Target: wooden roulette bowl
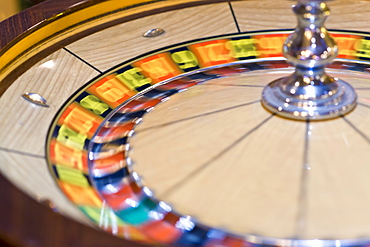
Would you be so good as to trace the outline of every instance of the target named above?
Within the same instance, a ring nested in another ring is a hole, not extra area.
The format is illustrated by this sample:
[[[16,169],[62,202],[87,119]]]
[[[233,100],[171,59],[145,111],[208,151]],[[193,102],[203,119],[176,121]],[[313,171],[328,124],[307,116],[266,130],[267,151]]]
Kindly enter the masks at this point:
[[[37,246],[69,245],[73,243],[83,246],[118,246],[161,243],[170,245],[247,246],[273,245],[284,246],[324,244],[328,246],[338,244],[342,246],[367,244],[369,239],[368,226],[367,165],[362,160],[370,141],[366,133],[368,100],[367,91],[369,49],[369,22],[367,17],[370,1],[331,1],[332,14],[327,23],[329,29],[352,31],[333,31],[342,51],[337,62],[330,68],[330,72],[355,81],[359,96],[359,106],[347,116],[339,119],[312,123],[292,121],[273,116],[259,105],[259,90],[272,79],[293,69],[283,59],[279,47],[296,22],[289,6],[294,2],[286,0],[207,1],[187,0],[166,1],[72,0],[62,1],[48,0],[1,23],[0,68],[0,116],[0,161],[2,192],[1,236],[10,244]],[[262,132],[224,159],[218,152],[231,150],[230,143],[238,144],[268,121],[272,130]],[[40,106],[21,98],[26,92],[36,93],[46,99],[48,107]],[[242,107],[251,106],[248,118],[228,116],[229,110],[234,109],[240,115]],[[145,31],[162,27],[165,34],[150,38],[143,37]],[[154,107],[155,111],[144,117],[143,124],[135,126],[144,115],[131,115],[127,113],[148,112]],[[217,160],[217,169],[203,173],[210,161]],[[136,241],[131,243],[98,230],[97,226],[110,233]],[[78,122],[69,121],[75,111],[81,113]],[[253,159],[246,161],[251,167],[237,161],[244,160],[243,152]],[[226,114],[203,121],[203,116],[217,116],[218,111]],[[114,83],[120,74],[125,88]],[[113,101],[109,92],[122,91]],[[229,162],[237,167],[232,169],[222,168]],[[187,142],[186,149],[178,148],[180,143]],[[162,149],[169,145],[172,156]],[[226,87],[230,96],[222,98]],[[326,156],[326,148],[336,151]],[[184,188],[180,188],[185,181],[192,181]],[[173,113],[176,109],[185,109],[177,115]],[[109,88],[102,80],[113,82]],[[170,127],[153,131],[160,125]],[[134,153],[129,152],[128,146],[134,146]],[[241,90],[250,86],[245,95]],[[348,164],[357,164],[353,170]],[[114,117],[120,119],[112,123]]]

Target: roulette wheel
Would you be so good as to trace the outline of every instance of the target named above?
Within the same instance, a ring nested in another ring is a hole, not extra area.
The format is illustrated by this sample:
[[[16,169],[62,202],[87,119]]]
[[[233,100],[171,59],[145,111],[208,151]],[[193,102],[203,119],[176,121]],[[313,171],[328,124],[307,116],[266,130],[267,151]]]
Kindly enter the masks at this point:
[[[260,100],[270,81],[292,74],[294,67],[287,62],[280,48],[297,23],[290,7],[294,2],[286,0],[206,1],[187,0],[165,1],[132,0],[58,1],[49,0],[2,23],[0,74],[0,104],[2,108],[0,120],[0,166],[4,191],[14,207],[3,205],[2,221],[15,227],[2,226],[2,236],[25,245],[58,245],[58,241],[83,245],[111,246],[132,244],[156,244],[190,246],[363,246],[370,244],[369,219],[368,144],[370,57],[370,39],[367,14],[370,2],[357,0],[329,2],[333,13],[326,24],[339,46],[338,58],[327,69],[327,73],[350,83],[358,97],[350,109],[319,121],[307,117],[310,113],[296,113],[303,118],[297,120],[281,115]],[[60,224],[58,237],[47,241],[44,232],[54,236],[47,227],[25,233],[25,237],[36,236],[36,240],[23,241],[20,229],[26,228],[27,214],[37,212],[28,222],[49,226],[48,218]],[[13,191],[23,198],[11,201],[8,191]],[[69,228],[80,231],[82,237],[65,231]],[[96,226],[120,239],[97,231]],[[12,186],[16,186],[33,199],[28,198]],[[21,200],[28,200],[25,206]]]

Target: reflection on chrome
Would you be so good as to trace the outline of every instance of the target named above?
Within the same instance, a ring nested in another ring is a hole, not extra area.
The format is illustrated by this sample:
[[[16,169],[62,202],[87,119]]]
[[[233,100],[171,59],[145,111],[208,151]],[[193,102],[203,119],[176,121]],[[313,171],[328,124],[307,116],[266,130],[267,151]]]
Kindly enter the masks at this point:
[[[262,103],[267,110],[287,118],[299,120],[304,120],[308,119],[317,120],[333,118],[346,114],[356,107],[357,96],[352,86],[345,82],[329,76],[325,73],[325,66],[331,63],[338,53],[338,47],[334,40],[328,33],[323,24],[326,18],[330,14],[328,6],[323,1],[312,1],[300,0],[293,9],[298,18],[298,26],[285,42],[283,49],[283,53],[290,63],[296,66],[295,72],[290,76],[278,79],[270,83],[264,90],[262,94]],[[283,102],[288,102],[289,99],[289,104]]]
[[[189,231],[190,230],[194,228],[195,226],[195,225],[190,216],[185,216],[187,217],[181,217],[177,223],[176,222],[176,227],[180,229],[187,230]]]
[[[45,107],[49,107],[49,105],[47,103],[46,99],[45,99],[40,95],[36,93],[31,93],[27,92],[23,94],[22,97],[23,98],[28,101],[36,105],[42,106]]]

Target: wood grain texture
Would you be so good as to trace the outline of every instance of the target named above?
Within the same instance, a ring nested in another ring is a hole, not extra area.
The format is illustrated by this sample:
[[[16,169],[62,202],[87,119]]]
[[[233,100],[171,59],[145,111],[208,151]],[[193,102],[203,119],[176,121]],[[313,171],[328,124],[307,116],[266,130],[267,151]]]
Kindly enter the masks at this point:
[[[103,71],[123,62],[142,54],[170,45],[186,41],[205,37],[238,32],[228,5],[224,3],[204,6],[181,9],[142,18],[129,22],[121,24],[89,36],[71,44],[67,48],[98,68]],[[165,34],[154,38],[147,38],[143,37],[144,32],[154,28],[163,28],[166,32]]]
[[[49,186],[50,176],[40,184],[41,176],[45,176],[45,170],[40,171],[37,169],[45,169],[44,162],[38,158],[31,158],[14,154],[7,149],[13,147],[17,150],[26,150],[33,154],[43,155],[43,148],[47,126],[51,119],[45,116],[52,116],[66,97],[97,73],[70,56],[65,56],[65,51],[60,51],[46,58],[25,74],[13,85],[1,99],[4,105],[0,122],[2,134],[8,137],[2,136],[2,144],[6,146],[5,151],[0,152],[2,171],[7,174],[8,179],[12,177],[21,184],[14,182],[18,186],[32,195],[36,198],[40,196],[49,198],[60,207],[62,211],[68,211],[68,207],[59,202],[58,195],[53,193],[53,186]],[[10,244],[20,246],[74,246],[77,242],[79,246],[139,246],[139,244],[131,243],[81,225],[50,210],[26,196],[13,186],[0,174],[1,187],[0,192],[2,200],[1,206],[0,237]],[[32,8],[12,18],[1,23],[2,36],[0,46],[3,47],[16,37],[41,21],[51,17],[82,1],[69,0],[59,1],[49,0],[37,8]],[[34,108],[18,97],[25,90],[35,90],[46,98],[51,105],[51,109]],[[55,61],[55,67],[62,70],[55,73],[42,66],[46,61]],[[39,59],[37,59],[22,66],[23,71],[15,74],[15,78]],[[1,86],[6,88],[11,84],[2,82]],[[32,129],[37,129],[37,134],[30,135]],[[28,170],[23,168],[28,165],[36,169]],[[28,141],[23,142],[25,136],[32,138]],[[73,67],[80,72],[80,74],[73,72]],[[75,76],[74,82],[70,83],[71,77]],[[37,120],[38,117],[45,125],[40,124]],[[46,52],[50,52],[58,48],[57,46]],[[70,216],[77,217],[72,213],[68,212]],[[17,145],[16,136],[20,137]],[[39,56],[46,56],[45,52]],[[11,166],[16,169],[9,170]],[[14,118],[8,118],[11,114]],[[18,108],[15,112],[13,107]]]
[[[368,228],[370,216],[368,209],[370,205],[369,158],[368,150],[370,146],[370,102],[370,75],[356,72],[328,70],[331,74],[352,84],[358,91],[360,105],[352,112],[343,118],[309,123],[273,117],[261,127],[256,126],[270,115],[258,104],[242,105],[258,99],[265,82],[284,75],[263,73],[215,80],[188,90],[159,105],[154,111],[145,116],[130,143],[134,150],[129,153],[135,165],[134,170],[143,177],[144,184],[153,190],[156,197],[170,203],[177,210],[185,215],[189,214],[204,223],[242,233],[250,233],[265,236],[281,238],[320,239],[341,239],[369,237]],[[240,87],[235,89],[227,85],[261,85],[261,88]],[[249,135],[239,139],[251,129],[256,129]]]
[[[0,147],[20,151],[35,155],[45,156],[45,142],[49,126],[56,113],[65,101],[79,88],[99,73],[87,65],[64,50],[60,50],[45,58],[16,80],[14,84],[8,89],[7,93],[0,98],[0,106],[2,110],[0,113],[0,136],[1,142]],[[50,107],[43,107],[37,106],[21,98],[21,95],[27,92],[38,93],[46,99]]]
[[[247,1],[233,2],[232,5],[234,9],[241,31],[247,32],[248,31],[280,29],[291,29],[295,27],[297,22],[296,17],[291,10],[291,6],[296,3],[296,1],[290,0],[277,0],[273,1],[265,0],[251,0]],[[356,30],[359,31],[370,31],[370,22],[368,15],[370,8],[369,0],[336,0],[328,2],[328,5],[331,11],[331,14],[325,24],[328,29]]]
[[[317,236],[319,231],[322,237],[331,238],[338,235],[342,238],[360,238],[369,235],[368,229],[370,217],[370,213],[367,209],[370,205],[370,183],[368,176],[370,172],[369,167],[370,155],[368,151],[370,144],[369,140],[370,112],[369,104],[370,94],[370,76],[366,74],[346,71],[346,72],[332,74],[352,84],[357,90],[359,104],[352,113],[335,120],[311,123],[311,130],[309,153],[308,157],[310,169],[307,173],[307,202],[306,215],[302,218],[306,225],[300,230],[300,235],[310,238]]]
[[[18,36],[25,32],[37,24],[58,14],[66,10],[72,6],[76,4],[80,4],[87,1],[85,0],[66,0],[60,1],[52,0],[48,0],[40,4],[32,7],[25,10],[20,13],[5,20],[0,22],[1,30],[0,49],[13,40]]]
[[[298,172],[290,165],[292,173],[287,174],[282,170],[267,170],[267,164],[275,161],[275,155],[279,154],[285,157],[288,163],[296,158],[288,153],[301,145],[302,139],[285,140],[304,128],[296,122],[287,123],[278,117],[270,121],[272,135],[281,137],[271,141],[270,137],[265,131],[257,132],[253,140],[257,145],[245,143],[235,151],[234,161],[248,149],[250,157],[264,160],[261,170],[250,168],[247,175],[245,171],[238,173],[228,169],[225,174],[222,169],[230,160],[219,159],[219,172],[214,175],[215,180],[210,181],[207,173],[200,174],[189,187],[172,198],[168,199],[186,213],[191,202],[181,195],[189,194],[193,201],[200,202],[191,214],[195,215],[210,224],[221,225],[230,224],[222,219],[217,219],[218,209],[208,207],[207,197],[191,194],[201,186],[210,189],[209,198],[216,200],[224,210],[230,208],[227,201],[217,198],[218,194],[210,190],[227,176],[235,176],[235,184],[242,180],[241,192],[232,191],[233,184],[224,188],[224,193],[235,193],[235,197],[242,197],[243,187],[248,187],[249,199],[253,199],[254,205],[258,211],[250,210],[249,224],[260,221],[253,229],[246,225],[238,226],[249,230],[275,236],[326,238],[334,236],[352,237],[367,236],[369,215],[367,210],[370,205],[367,190],[370,186],[367,180],[368,169],[365,161],[361,160],[369,146],[365,139],[342,119],[313,124],[312,147],[310,152],[316,155],[309,158],[312,170],[309,176],[304,200],[308,202],[304,209],[299,208],[297,200]],[[80,86],[97,73],[63,51],[59,51],[44,60],[28,71],[13,84],[0,99],[0,104],[3,110],[0,114],[0,131],[1,147],[24,151],[31,154],[44,155],[43,148],[47,126],[56,110],[66,98]],[[192,16],[184,10],[176,10],[155,16],[147,17],[123,24],[86,38],[67,47],[102,70],[134,56],[169,44],[204,36],[235,32],[235,27],[230,20],[231,16],[224,4],[220,4],[221,8],[210,6],[197,8],[203,9],[197,14],[208,13],[199,17],[200,22],[193,29],[183,23]],[[31,245],[37,243],[46,246],[55,246],[60,242],[70,246],[72,240],[81,242],[81,246],[99,246],[103,245],[116,246],[125,242],[80,225],[47,210],[27,197],[20,197],[20,192],[0,176],[1,185],[0,193],[6,203],[0,203],[1,212],[17,211],[17,214],[0,215],[0,233],[21,244]],[[290,9],[292,1],[284,0],[278,1],[252,0],[232,3],[242,32],[265,29],[290,28],[295,27],[295,18]],[[368,19],[369,1],[351,0],[330,1],[332,13],[327,23],[328,28],[369,31],[370,24]],[[4,32],[9,32],[1,42],[0,47],[4,46],[39,20],[48,18],[80,1],[75,0],[61,1],[49,0],[44,6],[49,8],[43,12],[36,9],[32,9],[4,22]],[[33,108],[17,96],[25,90],[35,90],[47,98],[52,104],[52,113],[45,109]],[[348,115],[348,121],[356,125],[362,133],[368,133],[369,119],[368,108],[359,105],[355,111]],[[8,152],[0,151],[0,155],[3,173],[16,177],[21,171],[9,170],[12,165],[24,164],[24,158]],[[164,39],[146,41],[141,38],[142,30],[135,32],[142,27],[145,31],[155,23],[170,26]],[[167,175],[167,168],[163,167],[155,172],[159,175],[160,183],[155,182],[156,177],[147,170],[148,175],[142,174],[151,187],[176,183],[170,180],[163,182],[163,175]],[[39,67],[51,58],[61,61],[58,72],[47,72]],[[255,122],[268,114],[260,107],[247,122]],[[266,191],[262,191],[263,200],[257,199],[261,188],[252,187],[256,180],[263,180]],[[34,190],[27,187],[26,172],[17,181],[26,183],[16,185],[33,194]],[[369,105],[370,95],[365,91],[359,90],[360,102]],[[41,221],[45,227],[40,230],[28,227],[40,222],[39,218],[50,219]],[[356,78],[357,87],[367,86],[368,77],[361,80]],[[30,158],[31,166],[38,167],[45,164],[37,159]],[[238,215],[228,211],[223,213],[230,219],[238,219]],[[325,156],[333,147],[337,148],[335,152],[338,156],[330,157]],[[127,36],[123,36],[124,46],[119,40],[122,33],[120,29],[127,30]],[[108,49],[112,49],[106,56],[94,52]],[[71,85],[66,71],[75,75]],[[32,174],[31,180],[39,186],[37,176]],[[254,178],[248,182],[243,180],[252,173]],[[283,150],[285,143],[290,142],[296,143]],[[271,204],[277,207],[271,218]],[[226,26],[224,21],[218,22],[220,16],[227,18]],[[180,156],[191,164],[191,157]],[[304,221],[304,227],[298,226],[297,221]],[[34,211],[37,216],[29,217],[28,213]],[[197,148],[201,158],[205,151]],[[271,219],[274,225],[279,227],[271,230]],[[240,202],[239,211],[243,208],[245,202]],[[162,134],[172,134],[175,128]],[[176,119],[176,115],[170,115],[166,117]],[[272,143],[270,147],[265,147],[266,142]],[[41,116],[41,124],[35,120]],[[352,164],[360,165],[352,170]],[[101,43],[102,38],[110,44]],[[281,217],[292,221],[281,221]],[[73,41],[68,39],[63,45]],[[275,131],[276,127],[285,131]],[[151,139],[156,139],[158,135],[153,135]],[[209,210],[209,215],[201,215]],[[82,73],[73,72],[73,68]],[[258,91],[252,94],[258,97]],[[86,235],[90,231],[93,237]],[[217,143],[213,138],[211,144]],[[151,183],[147,178],[154,179]],[[302,156],[301,151],[296,154]],[[194,149],[190,142],[189,147]],[[45,237],[51,235],[52,239]],[[286,190],[282,189],[291,186]]]
[[[29,8],[16,15],[12,16],[4,21],[0,22],[1,29],[0,30],[1,37],[0,42],[0,51],[7,44],[23,33],[29,30],[35,26],[35,25],[40,23],[61,13],[68,11],[72,8],[76,8],[76,6],[87,6],[101,2],[106,0],[47,0],[39,4]],[[176,9],[183,8],[187,6],[193,6],[216,3],[219,2],[229,2],[225,0],[198,0],[182,1],[174,0],[171,2],[175,2],[179,3],[178,6],[175,6],[171,9]],[[142,17],[151,13],[143,13],[141,16]],[[156,13],[155,9],[152,14]]]
[[[0,69],[0,97],[5,91],[14,81],[18,77],[42,58],[59,49],[85,36],[120,23],[159,13],[188,7],[221,2],[225,2],[225,0],[152,0],[136,0],[132,6],[129,2],[124,4],[122,8],[113,9],[110,11],[100,13],[97,9],[96,5],[102,5],[107,4],[106,0],[86,0],[78,2],[67,2],[71,5],[64,4],[60,7],[55,9],[49,8],[53,16],[45,15],[37,16],[30,23],[22,22],[23,18],[18,18],[24,13],[26,20],[33,19],[27,16],[28,11],[20,14],[14,18],[15,24],[10,21],[5,21],[0,30],[10,31],[14,26],[18,24],[23,27],[14,30],[15,35],[8,35],[4,32],[4,44],[0,46],[0,54],[3,54],[0,59],[2,66]],[[90,14],[98,11],[100,14],[98,19]],[[96,8],[90,11],[86,11],[87,8]],[[51,0],[44,5],[48,3],[53,4]],[[65,21],[60,19],[66,17]],[[53,28],[46,28],[53,25]],[[27,38],[33,35],[32,39]],[[45,11],[50,11],[47,7]],[[85,20],[84,15],[88,15]],[[71,17],[73,20],[71,24]],[[48,35],[44,36],[46,32]],[[7,57],[12,59],[5,59]]]
[[[41,157],[45,157],[45,144],[47,133],[50,123],[61,106],[68,98],[72,94],[91,79],[99,73],[64,50],[59,50],[42,60],[17,79],[0,99],[0,107],[2,107],[0,114],[0,139],[2,140],[0,148],[9,152],[21,152],[29,156],[39,156],[39,159],[30,159],[31,165],[38,167],[44,167]],[[207,10],[203,7],[194,7],[201,10],[180,10],[163,16],[146,18],[133,24],[132,32],[126,37],[130,37],[131,47],[125,45],[126,50],[131,50],[137,53],[144,52],[148,44],[146,39],[139,49],[138,43],[143,42],[141,32],[137,32],[136,28],[146,22],[151,23],[151,25],[157,26],[157,22],[163,22],[168,16],[174,19],[179,15],[188,18],[195,11],[199,13]],[[39,197],[32,192],[43,188],[37,185],[38,180],[31,176],[27,180],[27,177],[18,175],[19,171],[15,165],[14,168],[8,169],[3,166],[3,171],[9,174],[7,177],[20,187],[35,198]],[[229,22],[225,29],[218,29],[217,25],[213,25],[213,29],[207,32],[207,34],[215,34],[214,30],[218,30],[219,35],[223,31],[228,32],[235,31],[235,26],[225,5],[214,5],[208,13],[214,12],[218,14],[222,14],[226,11],[225,16],[229,18]],[[37,106],[19,97],[26,92],[34,92],[39,94],[45,98],[50,106],[47,108]],[[101,49],[92,49],[97,59],[107,57],[106,52],[113,49],[106,49],[107,44]],[[177,41],[170,38],[168,42],[180,42],[184,29],[177,33]],[[40,192],[48,195],[54,202],[54,197],[49,192],[41,190]],[[104,36],[111,37],[112,30],[106,30]],[[78,47],[92,47],[83,41]],[[118,62],[109,56],[107,61],[111,60],[111,66]],[[182,23],[180,22],[175,22],[173,30]],[[123,37],[114,37],[110,40],[116,41]],[[155,46],[160,47],[162,41],[157,41]],[[122,26],[118,26],[113,31],[121,30]],[[129,59],[120,56],[116,56],[116,59]],[[95,36],[96,40],[101,40],[101,36]],[[83,57],[84,54],[78,52],[78,55]],[[191,32],[185,34],[189,38]],[[131,22],[124,26],[130,27]],[[59,206],[64,209],[64,203]],[[44,172],[42,175],[51,176]],[[96,45],[102,42],[95,42]],[[194,33],[199,36],[199,32]],[[138,33],[138,37],[133,33]],[[203,25],[202,28],[207,27]],[[118,44],[125,44],[124,42]]]
[[[312,134],[310,137],[310,169],[308,173],[306,214],[303,219],[305,227],[301,228],[300,235],[310,238],[319,234],[323,237],[332,238],[339,236],[342,238],[354,238],[369,237],[368,231],[370,216],[368,209],[370,205],[370,183],[368,177],[370,172],[369,163],[370,156],[368,151],[370,143],[353,128],[343,119],[338,119],[323,123],[312,123]],[[369,129],[369,117],[370,112],[368,108],[358,105],[354,112],[344,118],[349,121],[362,130],[368,137]]]
[[[38,157],[32,157],[16,153],[0,151],[0,172],[16,185],[21,190],[28,194],[39,202],[50,200],[57,209],[59,213],[80,222],[90,226],[93,226],[91,222],[67,199],[55,182],[50,173],[45,159]]]
[[[98,247],[105,246],[115,246],[119,247],[126,246],[148,246],[137,243],[130,242],[122,239],[116,238],[111,235],[84,225],[68,218],[60,214],[56,213],[46,206],[39,203],[27,196],[12,184],[0,174],[0,195],[1,199],[0,208],[0,238],[9,246],[41,246],[39,247],[48,246],[94,246]],[[7,165],[12,165],[12,162]]]
[[[285,74],[277,73],[268,74],[262,71],[213,81],[190,89],[173,97],[145,116],[134,137],[130,142],[134,150],[130,155],[135,163],[134,169],[141,175],[146,186],[153,189],[156,197],[169,203],[180,213],[193,216],[198,220],[213,227],[226,229],[242,234],[255,234],[265,236],[291,238],[294,233],[298,208],[299,186],[304,147],[305,125],[300,122],[288,122],[278,117],[274,117],[261,107],[259,100],[263,87],[247,87],[246,85],[262,85],[266,82]],[[285,149],[281,146],[289,142]]]

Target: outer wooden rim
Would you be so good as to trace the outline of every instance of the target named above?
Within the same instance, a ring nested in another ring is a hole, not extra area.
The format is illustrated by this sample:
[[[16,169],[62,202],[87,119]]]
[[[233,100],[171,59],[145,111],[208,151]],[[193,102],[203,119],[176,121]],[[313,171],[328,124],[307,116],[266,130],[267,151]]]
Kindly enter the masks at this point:
[[[41,204],[22,192],[11,183],[0,173],[0,196],[1,200],[0,207],[0,242],[1,246],[69,246],[77,243],[81,246],[147,246],[138,243],[134,243],[123,239],[117,238],[100,230],[91,228],[68,218],[54,211],[46,205]],[[57,14],[66,11],[72,6],[76,4],[81,4],[95,1],[77,0],[49,0],[38,5],[28,9],[0,23],[0,51],[18,37],[34,27],[39,23],[51,18]],[[5,81],[0,81],[0,91],[3,92],[12,84]],[[15,78],[26,69],[21,72],[15,73],[11,78]],[[33,64],[35,62],[28,62],[27,68]]]
[[[23,193],[2,176],[0,174],[0,195],[1,199],[0,208],[0,245],[3,246],[96,246],[148,246],[118,238],[99,230],[91,228],[76,222],[53,211],[45,205],[38,203]]]
[[[37,202],[22,192],[0,174],[0,244],[4,246],[68,246],[76,243],[80,246],[145,246],[140,244],[117,238],[104,232],[85,226],[55,212],[50,208]],[[67,14],[101,3],[114,0],[47,0],[20,13],[0,23],[0,54],[4,54],[14,45],[27,38],[29,34]],[[48,47],[37,52],[37,54],[21,61],[18,65],[8,71],[6,76],[0,74],[0,97],[12,83],[18,77],[30,67],[42,58],[66,45],[87,35],[119,23],[158,13],[186,7],[229,1],[225,0],[129,0],[124,2],[133,8],[148,4],[146,11],[140,12],[109,21],[93,27],[61,40]],[[158,9],[148,6],[160,2],[170,3]],[[3,59],[0,64],[9,63]]]
[[[40,59],[62,47],[85,36],[108,27],[135,19],[154,14],[182,8],[229,1],[225,0],[131,0],[127,1],[115,0],[66,0],[60,3],[54,0],[49,0],[45,2],[21,13],[1,23],[1,28],[0,35],[5,38],[0,42],[0,97],[16,78],[17,78]]]

